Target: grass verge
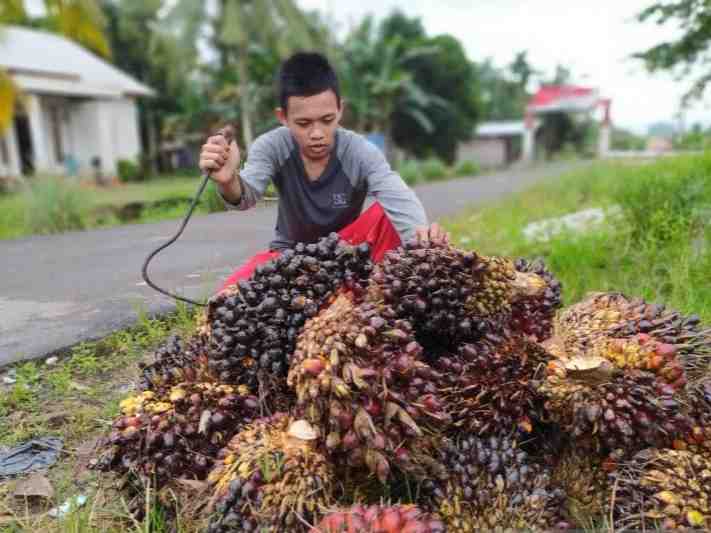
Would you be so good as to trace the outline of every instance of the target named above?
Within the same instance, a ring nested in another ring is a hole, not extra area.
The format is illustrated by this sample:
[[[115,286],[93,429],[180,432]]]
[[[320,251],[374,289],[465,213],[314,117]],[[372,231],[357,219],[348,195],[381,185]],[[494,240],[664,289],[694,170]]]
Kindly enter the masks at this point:
[[[196,311],[180,305],[176,312],[166,317],[152,319],[142,314],[134,327],[116,332],[99,341],[77,345],[51,367],[38,360],[14,365],[17,383],[0,391],[0,449],[41,436],[55,435],[64,438],[64,448],[60,461],[46,473],[54,489],[54,497],[48,501],[33,501],[13,496],[14,480],[0,482],[0,532],[49,531],[67,533],[117,531],[174,531],[166,526],[160,505],[151,505],[151,511],[142,523],[132,520],[120,495],[111,484],[109,476],[100,476],[86,467],[95,454],[94,446],[98,437],[105,434],[119,410],[119,401],[127,395],[138,374],[137,364],[171,333],[192,334],[196,326]],[[49,508],[59,505],[80,494],[88,496],[87,504],[73,510],[61,519],[51,518],[46,513]]]
[[[452,234],[454,243],[489,254],[534,257],[542,257],[563,283],[566,305],[577,301],[590,291],[619,291],[669,305],[687,313],[697,313],[707,322],[711,320],[711,223],[711,153],[701,156],[675,158],[644,165],[624,163],[599,163],[544,182],[533,188],[482,209],[472,210],[443,222]],[[522,232],[527,224],[593,207],[606,207],[620,206],[622,216],[596,229],[582,233],[562,233],[545,242],[527,240]]]

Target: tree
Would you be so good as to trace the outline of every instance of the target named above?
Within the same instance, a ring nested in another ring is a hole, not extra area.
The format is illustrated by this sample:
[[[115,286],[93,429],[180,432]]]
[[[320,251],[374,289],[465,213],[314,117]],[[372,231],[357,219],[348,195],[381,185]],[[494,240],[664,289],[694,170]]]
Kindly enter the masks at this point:
[[[523,92],[525,93],[530,80],[535,76],[539,75],[541,73],[532,67],[527,58],[527,50],[517,52],[514,59],[510,65],[509,70],[515,78],[516,82]]]
[[[652,20],[658,25],[674,22],[683,30],[683,34],[677,39],[663,42],[632,56],[644,61],[646,68],[651,72],[662,70],[676,71],[682,76],[690,76],[695,67],[701,68],[702,72],[693,82],[691,87],[684,97],[684,101],[701,97],[706,87],[711,81],[711,72],[708,68],[711,58],[711,3],[707,0],[677,0],[673,2],[658,2],[639,13],[637,18],[641,22]]]

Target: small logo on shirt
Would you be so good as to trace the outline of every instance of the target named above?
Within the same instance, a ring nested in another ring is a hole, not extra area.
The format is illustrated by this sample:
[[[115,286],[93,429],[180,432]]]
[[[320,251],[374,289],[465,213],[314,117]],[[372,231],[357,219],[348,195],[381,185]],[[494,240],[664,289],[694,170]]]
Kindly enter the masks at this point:
[[[332,207],[347,207],[348,203],[347,194],[345,193],[333,193],[332,198]]]

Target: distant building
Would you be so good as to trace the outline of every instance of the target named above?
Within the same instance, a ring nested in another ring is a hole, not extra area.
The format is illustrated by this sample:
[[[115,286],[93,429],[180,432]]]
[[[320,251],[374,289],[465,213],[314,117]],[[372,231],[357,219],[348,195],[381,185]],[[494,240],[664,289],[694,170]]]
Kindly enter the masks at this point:
[[[458,160],[472,160],[484,167],[499,167],[507,165],[520,158],[523,139],[526,130],[524,120],[511,120],[509,121],[495,121],[482,123],[477,125],[472,141],[459,144],[458,153]]]
[[[646,147],[647,151],[656,153],[667,152],[671,151],[673,149],[673,145],[671,140],[665,137],[657,136],[653,136],[648,139]]]
[[[0,44],[0,68],[7,70],[23,95],[22,102],[16,111],[14,122],[0,137],[0,175],[26,175],[34,172],[60,174],[67,172],[92,173],[96,164],[104,174],[114,174],[118,159],[136,160],[140,153],[140,142],[136,98],[155,94],[152,90],[77,44],[59,35],[37,30],[9,26],[5,27]]]

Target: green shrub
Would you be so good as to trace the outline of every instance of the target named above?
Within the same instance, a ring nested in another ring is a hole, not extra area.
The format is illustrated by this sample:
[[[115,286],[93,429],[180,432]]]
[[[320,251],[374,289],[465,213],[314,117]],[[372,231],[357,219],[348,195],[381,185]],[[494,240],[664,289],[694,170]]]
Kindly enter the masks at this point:
[[[470,160],[463,160],[455,167],[454,174],[459,177],[474,176],[480,173],[481,169],[479,165],[475,162]]]
[[[124,159],[120,159],[117,163],[117,172],[120,180],[125,183],[142,181],[145,177],[145,176],[140,166],[136,163],[132,161]]]
[[[442,161],[436,158],[428,158],[422,163],[421,170],[422,175],[426,181],[433,181],[443,179],[447,177],[447,167]]]
[[[37,178],[35,183],[31,183],[26,200],[25,224],[30,234],[47,234],[84,229],[86,225],[86,195],[78,188],[58,178]]]
[[[416,184],[422,180],[420,165],[419,161],[409,159],[401,162],[398,166],[397,170],[400,175],[407,184],[411,186]]]

